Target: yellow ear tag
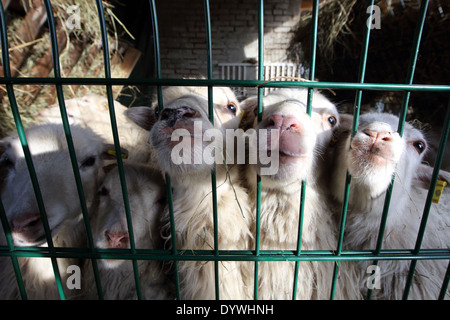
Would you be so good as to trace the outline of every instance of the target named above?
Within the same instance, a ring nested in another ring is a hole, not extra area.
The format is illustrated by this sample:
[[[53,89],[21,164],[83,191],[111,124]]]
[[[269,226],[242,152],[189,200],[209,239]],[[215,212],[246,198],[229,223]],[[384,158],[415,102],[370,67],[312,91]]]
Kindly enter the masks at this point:
[[[116,155],[116,154],[115,150],[111,149],[109,149],[106,151],[107,153],[108,154],[115,157]],[[124,152],[121,152],[121,157],[122,159],[126,159],[128,158],[128,154]]]
[[[241,122],[245,114],[245,112],[243,109],[240,116],[240,120],[239,121]]]
[[[439,203],[440,198],[442,194],[443,190],[447,184],[446,181],[438,180],[436,184],[435,190],[432,201],[434,203]]]

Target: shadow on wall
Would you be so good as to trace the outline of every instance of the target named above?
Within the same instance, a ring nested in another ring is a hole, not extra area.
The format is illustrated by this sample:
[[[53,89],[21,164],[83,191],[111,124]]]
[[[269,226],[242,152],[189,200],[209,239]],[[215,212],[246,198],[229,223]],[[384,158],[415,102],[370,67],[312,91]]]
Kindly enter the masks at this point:
[[[160,1],[156,3],[159,23],[162,76],[168,78],[177,78],[207,75],[207,55],[204,4],[202,0],[189,1],[176,0],[172,1]],[[238,63],[247,62],[256,64],[258,57],[258,1],[229,0],[210,1],[212,44],[213,78],[222,78],[219,63]],[[266,0],[264,4],[264,44],[265,50],[264,54],[265,62],[287,62],[286,50],[289,44],[292,30],[299,18],[301,1],[287,0]]]

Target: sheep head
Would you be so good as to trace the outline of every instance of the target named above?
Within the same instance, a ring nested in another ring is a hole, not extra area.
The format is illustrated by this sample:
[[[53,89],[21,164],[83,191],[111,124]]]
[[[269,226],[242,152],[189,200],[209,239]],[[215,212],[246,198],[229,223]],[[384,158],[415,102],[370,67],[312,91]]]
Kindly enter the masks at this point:
[[[243,124],[256,130],[259,139],[267,139],[267,143],[259,144],[258,154],[265,153],[278,152],[279,158],[279,167],[275,174],[264,175],[264,179],[269,179],[274,182],[278,182],[282,184],[290,183],[308,178],[313,178],[312,171],[317,156],[330,141],[333,131],[339,125],[339,115],[335,106],[320,93],[315,92],[313,97],[311,117],[307,113],[307,108],[308,89],[280,89],[263,98],[263,112],[261,121],[257,122],[257,98],[253,97],[243,101],[243,105],[246,115]],[[261,174],[261,170],[264,166],[259,163],[251,166],[255,173]],[[268,146],[266,150],[261,150],[264,145]],[[260,134],[267,131],[267,135]]]
[[[136,248],[157,248],[159,236],[159,219],[165,202],[165,190],[162,176],[156,171],[143,165],[124,164],[124,171],[128,193],[128,198],[135,244]],[[130,248],[130,240],[127,223],[118,167],[114,165],[108,167],[108,171],[99,189],[94,201],[92,217],[93,236],[96,247],[105,249],[110,248]],[[109,268],[118,267],[125,260],[101,260],[104,267]]]
[[[31,127],[26,132],[27,141],[42,196],[49,225],[53,236],[58,233],[61,225],[80,218],[81,206],[77,190],[66,139],[62,126],[54,124]],[[1,195],[14,240],[17,245],[38,245],[45,242],[45,234],[36,198],[20,140],[17,136],[10,136],[1,141],[5,150],[0,159],[3,176]],[[92,200],[92,196],[95,192],[102,165],[102,155],[105,147],[103,140],[91,131],[77,126],[72,126],[71,133],[84,192],[88,203]]]
[[[226,130],[238,128],[242,112],[235,96],[229,88],[213,88],[213,124],[209,121],[208,106],[208,90],[203,87],[168,87],[163,90],[164,107],[160,112],[155,105],[153,109],[157,117],[150,131],[150,140],[157,155],[159,167],[164,171],[172,175],[185,174],[197,174],[201,172],[210,172],[213,162],[205,160],[206,154],[211,155],[210,151],[214,150],[215,163],[220,165],[223,161],[223,152],[225,144]],[[131,116],[135,122],[144,127],[145,119],[152,115],[136,115]]]
[[[421,163],[427,148],[427,143],[423,134],[409,123],[405,123],[403,137],[397,132],[399,120],[398,116],[382,113],[369,113],[360,116],[358,129],[352,140],[350,133],[350,121],[347,128],[343,127],[339,129],[338,140],[336,147],[336,165],[333,171],[332,189],[337,200],[342,198],[346,171],[352,176],[352,185],[359,190],[358,194],[370,199],[375,199],[384,193],[390,185],[393,175],[396,175],[397,184],[404,188],[409,189],[416,174],[421,167]]]

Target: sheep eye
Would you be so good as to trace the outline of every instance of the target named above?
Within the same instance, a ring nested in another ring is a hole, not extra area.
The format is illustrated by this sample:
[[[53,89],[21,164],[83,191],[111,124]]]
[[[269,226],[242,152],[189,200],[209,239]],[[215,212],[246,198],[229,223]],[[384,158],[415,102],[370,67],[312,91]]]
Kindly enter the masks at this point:
[[[415,141],[413,144],[413,145],[419,154],[421,154],[425,149],[425,143],[422,141]]]
[[[98,194],[102,196],[106,196],[109,195],[109,190],[105,187],[104,186],[99,190]]]
[[[5,153],[0,159],[0,166],[10,168],[14,167],[14,164]]]
[[[86,167],[90,167],[94,165],[96,161],[96,158],[93,156],[87,158],[82,162],[81,166],[82,168]]]
[[[336,117],[332,116],[331,115],[328,119],[329,124],[330,122],[331,127],[333,127],[337,124],[337,120]]]
[[[228,110],[229,110],[235,114],[237,112],[237,108],[235,104],[231,103],[227,105]]]
[[[157,119],[159,116],[160,112],[159,108],[155,108],[155,112],[154,113]]]

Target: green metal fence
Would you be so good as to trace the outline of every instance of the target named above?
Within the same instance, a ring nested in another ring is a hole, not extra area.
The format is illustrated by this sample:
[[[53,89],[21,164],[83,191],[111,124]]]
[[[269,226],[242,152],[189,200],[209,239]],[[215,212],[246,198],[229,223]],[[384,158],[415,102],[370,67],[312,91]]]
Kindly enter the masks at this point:
[[[212,110],[212,101],[213,87],[218,86],[241,87],[257,87],[259,100],[258,119],[262,117],[262,92],[264,87],[303,87],[309,89],[308,113],[311,113],[312,89],[355,90],[353,134],[357,131],[359,113],[363,92],[368,90],[397,91],[403,92],[403,103],[398,132],[402,134],[406,116],[410,94],[414,92],[439,92],[450,93],[450,85],[413,84],[413,79],[428,5],[428,1],[422,1],[414,39],[414,47],[411,53],[407,79],[401,84],[364,83],[369,44],[371,28],[366,28],[363,39],[358,82],[352,83],[292,81],[288,82],[276,81],[265,82],[263,78],[264,52],[264,0],[255,1],[258,11],[259,70],[258,79],[253,81],[239,80],[216,80],[212,78],[211,23],[209,1],[204,0],[204,10],[206,30],[205,36],[207,45],[207,79],[166,79],[161,77],[158,22],[155,0],[150,0],[150,12],[153,28],[156,76],[152,78],[140,79],[111,78],[108,42],[102,0],[96,0],[101,30],[105,71],[105,78],[68,78],[61,75],[55,25],[50,0],[44,0],[47,12],[53,58],[54,78],[11,77],[7,33],[4,9],[0,3],[0,37],[4,77],[0,77],[0,83],[6,86],[11,109],[30,173],[46,235],[48,247],[19,247],[14,245],[3,206],[0,200],[0,215],[2,226],[6,236],[7,246],[0,247],[0,256],[5,256],[11,259],[15,272],[18,286],[23,300],[27,297],[18,262],[19,257],[43,257],[51,259],[56,282],[61,299],[65,299],[63,286],[57,265],[56,259],[73,257],[91,259],[99,298],[103,297],[97,266],[97,259],[127,259],[133,261],[134,275],[138,298],[142,298],[137,267],[137,260],[165,260],[174,262],[175,280],[179,299],[178,261],[188,260],[195,261],[211,261],[215,262],[216,288],[216,298],[219,299],[218,266],[221,260],[253,261],[255,265],[254,299],[258,299],[258,266],[260,261],[296,261],[296,281],[298,277],[298,264],[302,261],[335,261],[335,271],[330,281],[333,285],[330,294],[330,300],[334,298],[339,262],[351,260],[373,260],[375,265],[379,260],[407,260],[411,262],[407,285],[403,296],[407,300],[417,260],[438,259],[450,260],[450,249],[421,249],[421,244],[438,175],[438,169],[442,163],[444,147],[448,137],[450,128],[450,103],[448,107],[436,162],[422,220],[415,247],[411,249],[395,250],[382,250],[383,234],[388,212],[391,189],[387,195],[379,231],[377,246],[373,250],[357,251],[343,250],[342,246],[345,227],[349,189],[351,177],[347,175],[345,196],[340,227],[338,246],[335,250],[310,251],[301,249],[302,226],[301,222],[298,231],[298,245],[296,250],[272,251],[260,249],[259,241],[260,231],[260,202],[261,180],[257,177],[256,245],[254,250],[243,251],[233,250],[221,250],[218,246],[216,191],[216,182],[214,169],[211,175],[212,179],[212,189],[215,209],[212,213],[214,220],[215,241],[213,250],[181,251],[177,249],[175,237],[172,237],[172,248],[167,250],[135,249],[127,190],[120,150],[120,144],[115,116],[112,89],[113,85],[149,85],[157,87],[159,109],[163,108],[161,87],[170,85],[183,86],[208,86],[210,120],[213,121]],[[91,228],[89,222],[84,192],[82,187],[62,90],[63,86],[77,84],[100,85],[105,87],[107,95],[115,147],[119,169],[131,246],[130,250],[98,249],[94,247]],[[38,84],[55,87],[69,150],[88,237],[88,248],[61,248],[53,245],[45,210],[14,92],[14,86],[22,84]],[[310,70],[310,80],[314,80],[316,64],[317,32],[319,13],[319,0],[313,2],[313,27],[311,31],[312,46]],[[171,233],[175,233],[170,181],[170,177],[166,174],[171,227]],[[445,297],[450,277],[450,265],[442,282],[440,300]],[[303,180],[301,196],[303,202],[307,182]],[[300,222],[303,216],[303,204],[299,209]],[[374,4],[373,0],[366,5],[370,6]],[[369,289],[368,298],[372,295]]]

